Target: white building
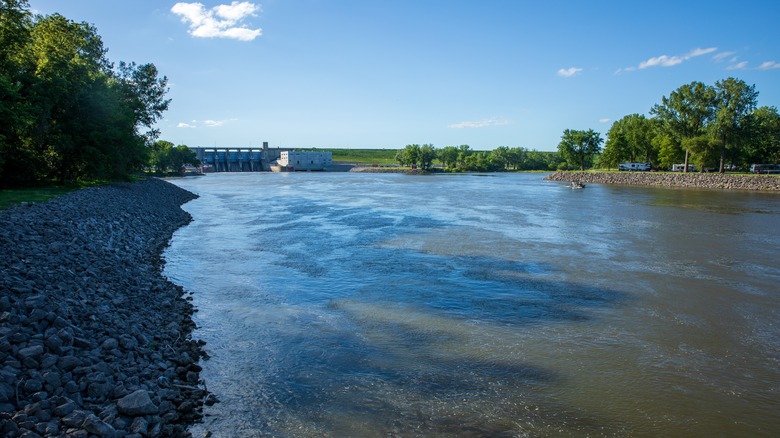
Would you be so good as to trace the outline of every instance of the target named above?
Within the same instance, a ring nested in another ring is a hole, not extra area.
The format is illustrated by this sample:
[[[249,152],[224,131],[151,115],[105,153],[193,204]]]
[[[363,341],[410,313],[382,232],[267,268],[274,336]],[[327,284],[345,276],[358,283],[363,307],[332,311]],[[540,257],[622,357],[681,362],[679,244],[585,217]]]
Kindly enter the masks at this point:
[[[309,152],[287,151],[282,151],[280,158],[277,159],[277,165],[286,170],[293,171],[304,171],[313,170],[320,171],[332,166],[332,152]]]

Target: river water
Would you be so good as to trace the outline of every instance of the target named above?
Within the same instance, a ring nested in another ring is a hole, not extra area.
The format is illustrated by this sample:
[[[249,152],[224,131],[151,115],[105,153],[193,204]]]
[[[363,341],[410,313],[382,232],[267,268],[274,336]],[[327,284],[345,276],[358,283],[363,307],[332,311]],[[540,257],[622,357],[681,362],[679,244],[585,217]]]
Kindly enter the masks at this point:
[[[172,182],[201,196],[183,207],[195,220],[175,234],[165,254],[165,275],[191,292],[197,310],[195,338],[205,340],[210,359],[202,362],[205,384],[220,400],[193,431],[193,435],[302,437],[443,436],[780,436],[780,194],[593,185],[573,191],[561,183],[543,181],[543,174],[438,175],[434,176],[352,173],[214,174]]]

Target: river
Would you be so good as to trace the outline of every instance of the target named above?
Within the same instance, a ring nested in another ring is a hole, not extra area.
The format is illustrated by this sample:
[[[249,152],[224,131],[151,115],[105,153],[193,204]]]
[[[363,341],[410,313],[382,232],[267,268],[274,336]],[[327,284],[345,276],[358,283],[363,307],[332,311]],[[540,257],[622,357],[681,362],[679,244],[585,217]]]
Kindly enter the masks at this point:
[[[177,231],[164,255],[166,276],[192,293],[198,328],[193,336],[207,342],[201,377],[221,402],[205,409],[205,421],[192,429],[193,435],[302,437],[443,436],[780,436],[780,195],[773,193],[655,188],[590,184],[583,190],[571,190],[563,183],[543,181],[543,174],[477,174],[421,176],[357,173],[214,174],[172,181],[201,196],[182,207],[193,216],[193,223]]]

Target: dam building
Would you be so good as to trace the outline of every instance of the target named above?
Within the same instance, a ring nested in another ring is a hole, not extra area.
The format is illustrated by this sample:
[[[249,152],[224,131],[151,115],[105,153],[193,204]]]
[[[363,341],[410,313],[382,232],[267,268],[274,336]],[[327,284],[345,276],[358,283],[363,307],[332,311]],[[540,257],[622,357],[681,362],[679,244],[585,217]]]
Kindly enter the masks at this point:
[[[281,155],[277,161],[277,166],[272,166],[272,170],[279,171],[323,171],[332,167],[332,152],[293,151],[282,151]]]
[[[208,147],[192,147],[190,148],[201,162],[202,168],[205,172],[253,172],[270,171],[272,165],[281,157],[282,151],[278,148],[268,148],[268,142],[263,142],[262,148],[242,147],[230,148]]]

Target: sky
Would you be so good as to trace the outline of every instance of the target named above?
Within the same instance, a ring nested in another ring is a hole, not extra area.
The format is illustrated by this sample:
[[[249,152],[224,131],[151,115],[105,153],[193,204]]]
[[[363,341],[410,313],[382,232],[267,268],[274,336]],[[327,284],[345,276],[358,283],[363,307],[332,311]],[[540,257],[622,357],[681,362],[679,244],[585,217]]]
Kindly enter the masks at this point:
[[[757,87],[759,106],[780,106],[780,1],[724,1],[488,0],[484,1],[436,0],[295,0],[178,2],[162,0],[29,0],[30,10],[43,15],[58,13],[74,21],[95,24],[112,62],[153,63],[169,82],[171,105],[158,124],[161,139],[190,146],[258,147],[266,140],[272,148],[401,148],[408,144],[467,145],[476,150],[490,150],[503,146],[555,151],[565,129],[595,130],[605,136],[613,122],[632,113],[644,114],[680,86],[697,80],[709,85],[732,76]]]

